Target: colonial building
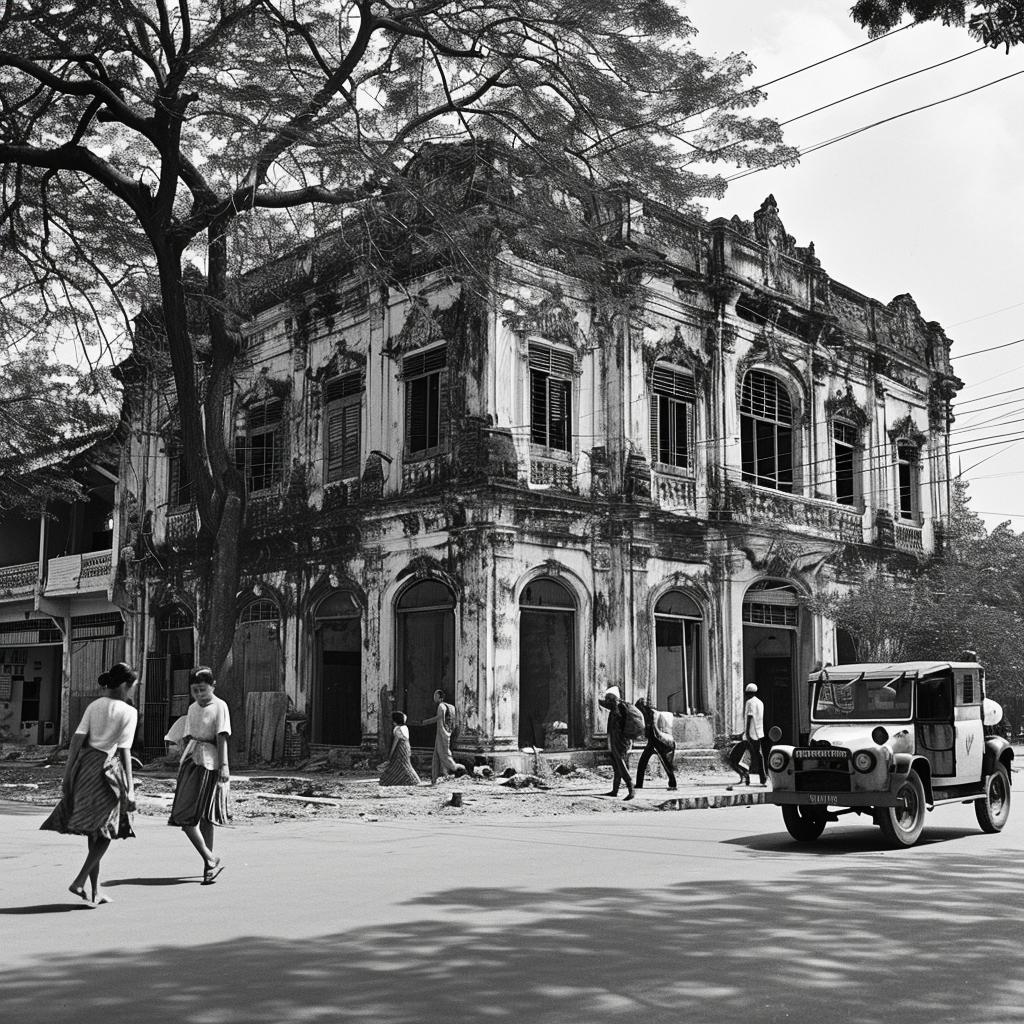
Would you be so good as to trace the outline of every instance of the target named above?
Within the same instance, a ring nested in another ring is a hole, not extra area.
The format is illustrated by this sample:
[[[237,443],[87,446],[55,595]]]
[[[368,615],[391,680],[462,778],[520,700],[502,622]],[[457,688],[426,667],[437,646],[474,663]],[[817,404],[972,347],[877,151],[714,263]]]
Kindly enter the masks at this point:
[[[0,513],[0,747],[5,749],[56,744],[73,730],[87,704],[98,695],[96,681],[100,672],[125,656],[124,610],[114,596],[115,504],[118,462],[116,446],[98,445],[71,461],[67,469],[83,485],[83,500],[53,505],[44,516],[28,517],[7,509]]]
[[[740,727],[743,684],[757,681],[771,723],[791,741],[809,728],[805,678],[818,664],[853,660],[848,640],[815,610],[813,597],[843,582],[847,566],[883,555],[925,556],[939,549],[947,508],[949,403],[956,385],[942,328],[924,320],[909,294],[884,304],[832,279],[813,253],[786,234],[772,196],[752,218],[706,222],[629,200],[617,212],[623,243],[646,252],[643,274],[612,299],[556,270],[505,257],[493,266],[497,300],[484,304],[458,285],[428,275],[387,290],[331,260],[329,245],[316,245],[261,272],[274,288],[254,286],[245,370],[237,376],[233,430],[248,489],[244,589],[238,596],[232,696],[240,754],[281,757],[286,736],[342,752],[380,751],[390,736],[390,711],[405,710],[413,723],[432,714],[431,693],[442,687],[459,710],[458,751],[480,757],[513,756],[524,747],[578,750],[604,747],[605,715],[596,702],[613,683],[630,699],[648,694],[673,715],[682,748],[706,748]],[[187,706],[187,671],[196,658],[195,583],[205,567],[195,553],[196,520],[178,437],[171,380],[152,375],[121,470],[122,508],[135,505],[138,536],[124,560],[122,600],[131,606],[128,658],[145,665],[142,712],[146,748],[161,749],[165,728]],[[413,746],[430,746],[433,729],[412,727]]]

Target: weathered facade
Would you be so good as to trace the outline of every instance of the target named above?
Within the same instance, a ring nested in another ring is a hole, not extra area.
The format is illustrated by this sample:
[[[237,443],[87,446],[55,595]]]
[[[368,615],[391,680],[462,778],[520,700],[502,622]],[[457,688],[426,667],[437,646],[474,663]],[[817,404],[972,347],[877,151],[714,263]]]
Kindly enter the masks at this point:
[[[94,450],[79,457],[67,469],[83,484],[84,499],[52,507],[46,516],[28,517],[7,509],[0,516],[0,749],[56,744],[73,729],[87,704],[98,695],[96,681],[100,672],[125,656],[125,612],[115,597],[115,496],[118,481],[116,451],[112,464],[104,454]]]
[[[432,713],[431,692],[439,686],[455,699],[463,753],[499,757],[527,748],[602,748],[605,716],[596,704],[608,684],[619,684],[628,699],[648,693],[674,715],[682,748],[702,748],[738,728],[744,682],[759,683],[768,721],[793,740],[808,729],[803,680],[816,665],[845,659],[833,625],[809,609],[805,599],[843,579],[844,564],[881,553],[923,556],[937,550],[948,506],[946,445],[953,378],[944,331],[924,320],[908,294],[882,304],[832,280],[813,253],[787,236],[771,196],[752,220],[702,222],[626,201],[618,227],[626,244],[647,252],[644,272],[612,298],[546,268],[505,257],[494,265],[496,300],[484,304],[456,285],[426,276],[394,290],[372,286],[356,272],[335,270],[321,247],[265,270],[278,298],[255,304],[234,405],[236,454],[248,486],[244,589],[239,593],[232,679],[220,681],[235,715],[238,750],[252,757],[298,756],[298,742],[353,752],[382,749],[396,708],[416,722]],[[196,520],[177,439],[171,382],[151,376],[121,473],[122,566],[120,600],[130,608],[128,658],[146,666],[142,699],[144,746],[160,750],[167,724],[186,708],[186,675],[195,653]],[[431,729],[412,728],[413,747],[430,745]]]

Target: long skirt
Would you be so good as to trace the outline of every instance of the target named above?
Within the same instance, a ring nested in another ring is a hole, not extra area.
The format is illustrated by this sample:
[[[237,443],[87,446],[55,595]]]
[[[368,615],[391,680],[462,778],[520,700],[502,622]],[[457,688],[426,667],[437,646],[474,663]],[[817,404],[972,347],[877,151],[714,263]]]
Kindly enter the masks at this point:
[[[121,759],[116,752],[111,755],[91,747],[83,746],[72,769],[70,780],[70,793],[63,798],[39,828],[65,834],[84,835],[90,838],[123,839],[134,837],[131,811],[135,809],[128,801],[127,780]]]
[[[177,827],[196,826],[205,820],[217,825],[226,825],[230,819],[229,802],[229,782],[219,782],[219,770],[200,767],[189,758],[180,765],[175,792],[168,824]]]
[[[409,740],[400,736],[394,750],[390,757],[388,765],[379,779],[379,786],[418,786],[421,781],[411,762],[411,753]]]

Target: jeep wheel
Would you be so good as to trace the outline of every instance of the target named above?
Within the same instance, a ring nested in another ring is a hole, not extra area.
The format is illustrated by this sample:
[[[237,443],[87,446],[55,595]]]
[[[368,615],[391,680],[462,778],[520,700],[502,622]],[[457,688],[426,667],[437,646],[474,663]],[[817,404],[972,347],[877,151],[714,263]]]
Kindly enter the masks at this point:
[[[826,826],[826,813],[824,808],[795,805],[783,805],[782,809],[784,822],[788,831],[793,838],[799,842],[811,842],[819,838]]]
[[[924,787],[917,772],[911,769],[906,778],[900,785],[896,793],[897,805],[893,807],[876,808],[877,820],[887,841],[894,846],[913,846],[918,840],[923,830],[926,808]]]
[[[995,833],[1001,831],[1009,818],[1011,799],[1010,782],[1005,766],[999,764],[985,782],[985,796],[974,803],[978,823],[985,833]]]

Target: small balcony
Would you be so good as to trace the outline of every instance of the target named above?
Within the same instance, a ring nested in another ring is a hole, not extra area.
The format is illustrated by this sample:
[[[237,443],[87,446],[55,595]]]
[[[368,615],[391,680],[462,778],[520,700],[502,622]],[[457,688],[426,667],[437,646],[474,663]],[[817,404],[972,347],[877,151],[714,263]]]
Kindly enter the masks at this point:
[[[35,590],[38,576],[38,562],[31,562],[16,565],[0,567],[0,600],[11,599],[18,599],[32,596]]]
[[[112,550],[107,550],[49,559],[47,569],[47,578],[44,592],[46,596],[58,596],[100,591],[106,591],[112,582]]]
[[[783,524],[847,543],[864,543],[863,513],[852,507],[825,500],[807,498],[746,483],[729,484],[727,505],[733,521],[755,524]]]
[[[923,528],[919,525],[896,520],[894,524],[894,544],[898,550],[912,552],[918,554],[924,554]]]
[[[656,466],[651,473],[651,497],[654,503],[663,510],[694,513],[696,509],[696,480],[691,476],[670,468]]]

